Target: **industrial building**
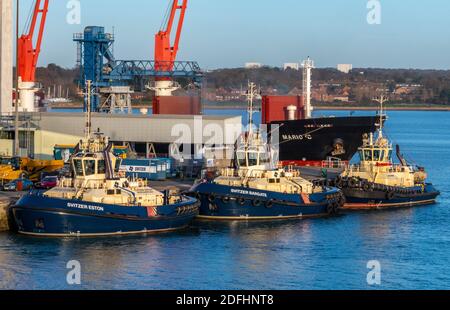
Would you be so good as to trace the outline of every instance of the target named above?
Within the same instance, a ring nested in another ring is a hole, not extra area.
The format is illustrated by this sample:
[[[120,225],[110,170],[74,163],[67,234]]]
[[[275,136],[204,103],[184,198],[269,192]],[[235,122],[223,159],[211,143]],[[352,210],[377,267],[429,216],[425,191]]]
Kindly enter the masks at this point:
[[[129,143],[139,156],[148,157],[151,145],[155,147],[157,154],[169,155],[173,153],[170,148],[176,145],[182,152],[182,145],[200,149],[206,143],[211,144],[211,136],[217,136],[213,143],[232,147],[242,131],[242,116],[204,116],[182,115],[139,115],[92,113],[92,130],[99,130],[106,135],[116,144]],[[84,130],[86,121],[84,113],[35,113],[21,114],[19,140],[21,155],[25,156],[27,154],[38,159],[52,159],[55,145],[68,144],[66,145],[77,144],[81,138],[85,136]],[[14,118],[3,117],[0,123],[0,149],[4,155],[10,155],[14,149]]]
[[[348,74],[353,68],[353,65],[351,64],[338,64],[337,66],[337,70],[343,73],[344,73]]]
[[[245,62],[244,68],[247,69],[258,69],[263,67],[263,64],[255,62],[247,62],[246,64]]]
[[[284,63],[283,68],[285,70],[291,69],[294,70],[298,70],[296,71],[300,70],[300,64],[298,63]]]

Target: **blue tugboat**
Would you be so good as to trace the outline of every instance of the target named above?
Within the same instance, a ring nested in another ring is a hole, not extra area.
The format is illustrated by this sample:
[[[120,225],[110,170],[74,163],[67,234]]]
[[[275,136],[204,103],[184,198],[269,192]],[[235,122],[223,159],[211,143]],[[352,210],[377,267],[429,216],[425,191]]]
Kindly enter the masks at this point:
[[[401,154],[398,145],[396,152],[401,164],[394,164],[392,158],[393,149],[392,145],[383,135],[383,122],[380,120],[377,139],[375,140],[372,134],[365,139],[359,150],[360,163],[349,166],[345,170],[336,181],[336,185],[341,188],[346,198],[346,202],[343,208],[345,210],[364,210],[414,206],[419,205],[433,204],[440,193],[432,184],[426,182],[427,176],[424,168],[413,167],[408,164]],[[385,99],[382,97],[379,101],[381,105],[380,117],[383,117],[383,103]]]
[[[201,201],[199,219],[224,220],[263,220],[292,219],[327,216],[335,214],[345,201],[341,192],[336,188],[316,186],[311,182],[301,177],[298,171],[292,170],[276,169],[273,160],[272,151],[267,143],[263,143],[260,134],[252,130],[252,104],[254,88],[254,84],[249,85],[249,132],[243,136],[235,151],[234,167],[223,169],[218,177],[209,180],[205,178],[199,181],[191,188],[190,193]]]
[[[71,160],[71,166],[73,177],[61,179],[57,187],[45,192],[34,191],[22,197],[12,209],[12,213],[19,233],[32,235],[61,237],[68,236],[90,236],[143,233],[154,233],[174,230],[186,227],[195,217],[198,213],[198,201],[190,197],[175,194],[163,193],[146,186],[145,182],[141,180],[130,180],[119,176],[120,158],[115,157],[111,152],[111,146],[108,142],[106,137],[96,134],[93,138],[81,142],[81,151],[74,155]]]
[[[11,208],[14,220],[19,232],[23,234],[42,236],[62,237],[71,236],[93,236],[127,234],[166,232],[186,227],[198,214],[198,200],[187,196],[168,192],[163,193],[147,186],[145,181],[137,179],[131,180],[125,177],[119,170],[121,159],[112,153],[112,145],[107,137],[98,132],[92,134],[88,125],[86,136],[79,144],[75,153],[71,159],[71,176],[60,179],[57,187],[45,192],[31,192],[23,197]],[[90,112],[86,123],[90,124]]]

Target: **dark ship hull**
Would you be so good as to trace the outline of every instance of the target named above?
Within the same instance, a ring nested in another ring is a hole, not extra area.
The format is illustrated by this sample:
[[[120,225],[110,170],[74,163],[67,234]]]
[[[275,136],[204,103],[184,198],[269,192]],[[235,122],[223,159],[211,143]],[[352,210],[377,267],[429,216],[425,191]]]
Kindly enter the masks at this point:
[[[343,187],[342,190],[346,198],[346,202],[342,209],[343,210],[373,210],[391,208],[409,207],[421,205],[434,204],[440,193],[432,184],[427,184],[422,187],[418,186],[411,188],[404,188],[398,187],[388,188],[388,187],[365,190],[360,188]]]
[[[279,159],[285,165],[305,165],[318,166],[331,157],[344,161],[350,161],[357,151],[362,142],[363,135],[376,131],[379,121],[379,117],[375,116],[364,116],[362,117],[332,117],[277,121],[270,123],[270,129],[273,135],[279,132]],[[278,124],[279,130],[275,129]]]
[[[16,228],[19,233],[28,235],[52,237],[87,237],[131,234],[158,233],[171,231],[184,228],[198,215],[198,201],[189,197],[185,197],[184,201],[174,204],[162,206],[157,208],[136,206],[125,206],[88,202],[80,200],[60,199],[45,197],[39,192],[33,192],[22,197],[11,209]]]
[[[192,196],[196,197],[200,202],[200,210],[199,219],[216,220],[279,220],[311,218],[328,216],[336,214],[344,202],[342,194],[335,188],[327,188],[324,192],[308,195],[307,199],[300,194],[290,194],[249,188],[247,187],[235,187],[217,184],[209,182],[202,182],[193,186],[190,191]]]

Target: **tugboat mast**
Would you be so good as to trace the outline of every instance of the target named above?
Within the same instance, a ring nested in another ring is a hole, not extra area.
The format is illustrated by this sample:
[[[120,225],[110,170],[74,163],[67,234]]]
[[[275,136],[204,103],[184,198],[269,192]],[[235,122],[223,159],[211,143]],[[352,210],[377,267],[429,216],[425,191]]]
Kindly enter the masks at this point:
[[[258,95],[258,90],[257,92],[256,84],[252,82],[248,82],[247,98],[248,104],[248,118],[249,134],[249,138],[253,133],[253,112],[254,114],[253,107],[253,102],[254,98]]]
[[[382,95],[379,97],[373,100],[379,103],[380,103],[380,110],[379,117],[380,115],[379,133],[379,138],[382,138],[383,136],[383,110],[383,105],[387,100],[388,102],[388,98],[383,95]]]
[[[86,118],[85,131],[86,139],[89,139],[91,135],[92,122],[91,121],[91,85],[92,81],[91,80],[87,80],[86,83],[86,99],[85,97],[87,109],[86,112]]]
[[[314,63],[309,57],[302,63],[303,71],[303,96],[305,103],[304,112],[305,110],[305,117],[306,119],[310,119],[312,117],[312,113],[313,109],[311,102],[311,85],[312,69],[314,69]]]

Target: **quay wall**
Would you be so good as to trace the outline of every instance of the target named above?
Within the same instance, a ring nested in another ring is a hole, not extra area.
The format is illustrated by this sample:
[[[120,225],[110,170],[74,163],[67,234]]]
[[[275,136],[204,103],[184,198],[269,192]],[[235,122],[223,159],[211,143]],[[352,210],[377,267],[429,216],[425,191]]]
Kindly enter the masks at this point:
[[[9,230],[9,217],[8,215],[9,211],[9,207],[13,201],[11,198],[5,197],[0,197],[0,232],[7,231]]]

